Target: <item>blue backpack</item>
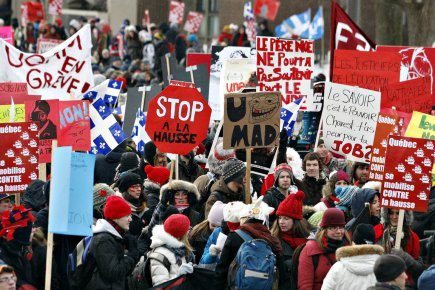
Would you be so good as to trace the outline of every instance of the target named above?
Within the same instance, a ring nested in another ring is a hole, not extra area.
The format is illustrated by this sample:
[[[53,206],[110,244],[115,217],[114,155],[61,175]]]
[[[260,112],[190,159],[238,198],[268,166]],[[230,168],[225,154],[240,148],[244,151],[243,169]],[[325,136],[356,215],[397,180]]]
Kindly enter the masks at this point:
[[[78,244],[72,253],[69,254],[67,264],[67,274],[71,290],[72,289],[83,289],[90,281],[92,277],[94,270],[96,267],[96,263],[92,254],[90,251],[91,243],[92,245],[93,236],[89,236],[82,239]]]
[[[248,234],[241,230],[236,230],[236,233],[245,241],[240,247],[235,258],[229,267],[228,282],[231,289],[245,290],[252,289],[260,290],[262,289],[267,290],[271,289],[276,279],[276,257],[268,243],[262,239],[254,239]]]

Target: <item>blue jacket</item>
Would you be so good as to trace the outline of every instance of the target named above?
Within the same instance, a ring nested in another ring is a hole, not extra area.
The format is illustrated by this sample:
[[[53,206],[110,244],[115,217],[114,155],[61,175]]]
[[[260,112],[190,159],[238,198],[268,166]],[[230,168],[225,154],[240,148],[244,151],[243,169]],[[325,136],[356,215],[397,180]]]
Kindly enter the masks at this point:
[[[216,265],[219,260],[219,256],[214,256],[210,255],[209,250],[209,249],[212,244],[216,244],[218,237],[222,230],[221,227],[217,227],[208,238],[206,246],[205,246],[203,254],[199,263],[199,265],[203,267],[204,268],[211,269],[215,270],[214,269]]]

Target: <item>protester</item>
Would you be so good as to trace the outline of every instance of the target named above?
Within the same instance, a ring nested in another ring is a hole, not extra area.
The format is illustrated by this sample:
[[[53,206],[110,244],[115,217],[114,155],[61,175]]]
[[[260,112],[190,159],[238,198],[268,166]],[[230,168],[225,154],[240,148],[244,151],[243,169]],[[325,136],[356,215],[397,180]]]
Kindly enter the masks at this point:
[[[328,208],[335,207],[335,202],[337,202],[340,200],[336,197],[336,193],[335,191],[337,187],[342,187],[348,185],[349,183],[347,174],[341,170],[337,172],[332,172],[329,177],[329,179],[322,189],[322,194],[323,196],[320,202],[314,206],[317,211],[322,210],[324,211]]]
[[[270,31],[268,25],[268,21],[266,19],[262,19],[262,20],[258,22],[258,29],[257,36],[267,36],[271,37],[274,36],[274,33]]]
[[[10,195],[6,193],[1,193],[0,196],[0,215],[4,214],[3,213],[12,209],[12,205],[10,197]]]
[[[317,204],[321,200],[322,196],[322,188],[326,183],[326,181],[322,175],[323,165],[320,155],[317,153],[309,153],[304,157],[302,169],[306,172],[304,177],[302,181],[296,180],[295,182],[297,187],[305,193],[304,205],[308,205],[313,206]]]
[[[197,178],[205,173],[195,160],[194,158],[194,154],[192,151],[185,155],[179,155],[178,170],[178,179],[193,183]],[[176,176],[175,170],[177,170],[174,165],[174,169],[173,178],[177,177]],[[170,166],[173,161],[175,164],[175,160],[173,160],[169,165],[168,163],[168,168],[172,167]]]
[[[7,265],[0,265],[0,289],[9,290],[14,290],[16,289],[17,277],[15,273],[13,268]]]
[[[427,237],[424,235],[424,231],[435,230],[435,186],[432,186],[431,189],[429,197],[429,203],[427,212],[414,212],[414,220],[411,225],[412,230],[418,235],[420,239],[423,239]]]
[[[401,258],[394,255],[387,254],[379,257],[376,261],[374,267],[374,273],[378,282],[367,290],[387,290],[389,289],[394,290],[404,290],[407,277],[406,272],[406,266],[404,262]]]
[[[369,164],[360,162],[355,162],[352,167],[351,174],[352,183],[357,186],[361,188],[369,179],[368,170],[369,172]]]
[[[167,183],[169,179],[170,175],[170,171],[166,167],[146,165],[145,168],[147,179],[145,179],[143,186],[143,191],[146,199],[147,205],[147,209],[145,214],[145,218],[148,224],[154,211],[158,204],[160,199],[160,193],[161,187]]]
[[[332,172],[342,170],[344,170],[346,166],[346,159],[339,159],[333,156],[332,154],[326,147],[323,139],[319,139],[317,146],[315,153],[316,152],[321,156],[323,164],[322,170],[325,176],[329,176]]]
[[[237,46],[241,47],[244,46],[244,45],[247,40],[246,28],[245,27],[242,23],[238,28],[236,33],[234,33],[233,37],[230,43],[231,46]]]
[[[103,214],[107,199],[110,196],[115,195],[115,191],[110,187],[106,184],[102,183],[99,183],[94,185],[93,190],[93,211],[94,225],[98,219],[102,219],[104,217]]]
[[[355,186],[345,186],[343,187],[337,187],[335,190],[335,194],[338,201],[335,201],[335,207],[343,211],[345,215],[346,221],[347,222],[349,222],[352,218],[351,209],[351,205],[354,195],[358,192],[359,188]]]
[[[128,150],[126,148],[127,144],[126,142],[122,142],[109,153],[107,155],[97,154],[95,163],[94,176],[94,184],[101,183],[112,184],[114,180],[116,173],[116,169],[120,162],[122,154]]]

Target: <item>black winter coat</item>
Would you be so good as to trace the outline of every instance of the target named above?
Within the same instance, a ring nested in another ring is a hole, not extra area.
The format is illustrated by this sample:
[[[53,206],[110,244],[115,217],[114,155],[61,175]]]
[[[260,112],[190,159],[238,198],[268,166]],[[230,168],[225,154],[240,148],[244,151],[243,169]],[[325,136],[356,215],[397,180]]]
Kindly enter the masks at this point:
[[[116,168],[120,162],[122,154],[128,150],[118,147],[105,156],[101,154],[97,154],[96,159],[94,173],[94,184],[101,183],[105,183],[111,185],[113,182],[116,172]]]
[[[45,289],[46,265],[46,247],[38,245],[34,242],[32,245],[32,249],[33,253],[31,262],[33,279],[37,288],[41,290]],[[56,262],[53,258],[52,263],[51,288],[52,290],[57,289],[61,289],[60,284],[60,277],[57,268]]]
[[[317,181],[315,178],[305,175],[304,179],[302,181],[295,179],[295,183],[299,190],[301,190],[305,193],[305,197],[302,204],[306,205],[313,206],[320,202],[320,201],[322,197],[322,191],[323,185],[325,185],[327,180],[319,178]]]
[[[26,258],[21,246],[17,245],[16,246],[14,241],[8,242],[3,238],[0,238],[0,259],[6,264],[14,268],[17,278],[17,284],[16,282],[17,289],[23,285],[28,284],[36,286],[33,280],[32,275],[32,269],[30,261]]]
[[[269,225],[272,225],[273,223],[276,219],[276,212],[279,205],[285,198],[284,194],[281,193],[278,188],[274,187],[273,187],[268,190],[267,191],[263,199],[263,201],[271,207],[275,208],[274,214],[269,216]]]
[[[369,290],[398,290],[402,289],[400,287],[387,284],[383,283],[376,283],[375,286],[373,286],[366,289]]]
[[[279,290],[282,290],[289,289],[289,285],[291,284],[291,272],[292,258],[294,250],[290,247],[290,245],[281,239],[280,239],[282,247],[282,262],[279,266],[278,270],[279,272]]]
[[[430,198],[429,202],[428,211],[423,213],[421,212],[414,212],[414,221],[411,226],[412,230],[418,235],[420,239],[426,238],[424,235],[424,231],[427,230],[435,230],[435,194],[434,189],[432,189]]]

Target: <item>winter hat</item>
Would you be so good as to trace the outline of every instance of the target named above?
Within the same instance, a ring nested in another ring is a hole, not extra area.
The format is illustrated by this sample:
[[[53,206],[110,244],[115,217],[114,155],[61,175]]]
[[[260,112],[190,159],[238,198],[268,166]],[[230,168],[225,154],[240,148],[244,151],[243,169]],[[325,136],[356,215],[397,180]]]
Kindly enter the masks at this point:
[[[336,202],[337,207],[341,209],[342,210],[348,210],[351,204],[352,200],[352,199],[355,194],[359,189],[357,186],[348,186],[342,187],[340,186],[335,189],[336,196],[339,200],[340,201]]]
[[[131,209],[127,202],[121,197],[115,195],[111,195],[113,196],[108,197],[104,209],[104,218],[110,220],[118,219],[127,216],[131,214]]]
[[[187,41],[192,43],[193,42],[198,42],[198,36],[194,34],[190,34],[187,38]]]
[[[69,26],[73,27],[74,29],[79,30],[80,28],[80,24],[78,20],[74,19],[73,19],[69,22]]]
[[[14,241],[21,245],[30,245],[30,237],[32,229],[32,224],[34,220],[35,222],[35,217],[31,214],[30,209],[26,209],[23,205],[17,206],[15,205],[11,211],[5,211],[1,217],[0,233],[0,237],[5,237],[7,241]]]
[[[0,201],[10,197],[10,195],[6,193],[1,193],[0,196]]]
[[[431,290],[435,289],[435,265],[432,265],[426,270],[422,273],[418,280],[418,289],[421,290]]]
[[[129,188],[131,186],[137,184],[143,184],[143,180],[142,179],[138,174],[131,172],[125,172],[125,174],[121,175],[118,181],[118,187],[120,192],[122,193],[126,192]]]
[[[159,219],[164,222],[167,218],[174,214],[179,214],[179,210],[174,206],[170,205],[168,206],[167,206],[166,210],[159,214]]]
[[[344,213],[339,209],[335,208],[328,208],[324,213],[321,221],[319,225],[319,227],[324,228],[332,226],[343,226],[346,224],[345,219]]]
[[[208,218],[207,218],[210,224],[219,225],[220,225],[222,221],[224,218],[223,210],[225,206],[225,204],[220,201],[216,201],[211,208],[209,213]]]
[[[341,181],[347,181],[345,182],[349,183],[349,178],[346,172],[342,170],[339,170],[337,173],[337,178],[336,182]]]
[[[140,158],[136,153],[132,152],[126,152],[121,155],[121,157],[120,162],[118,170],[120,173],[125,172],[132,169],[139,167],[140,159]]]
[[[235,157],[235,151],[232,149],[227,150],[223,149],[223,142],[221,138],[219,139],[217,144],[213,153],[209,155],[208,160],[209,167],[209,171],[217,175],[217,176],[221,176],[223,173],[223,167],[227,160]]]
[[[232,181],[234,181],[240,184],[244,183],[243,182],[243,179],[246,173],[246,167],[244,163],[236,158],[232,158],[232,159],[227,160],[225,164],[223,166],[223,179],[226,184],[227,184]]]
[[[107,79],[104,75],[100,74],[94,74],[93,79],[94,77],[94,85],[96,86],[100,84],[106,80]]]
[[[302,202],[304,198],[304,192],[302,191],[298,191],[296,192],[297,193],[291,194],[280,203],[277,210],[276,215],[279,216],[286,216],[294,219],[301,220],[303,219],[302,210]]]
[[[285,163],[280,163],[282,164],[277,165],[274,171],[274,177],[275,181],[274,182],[274,186],[278,186],[278,180],[281,173],[284,172],[284,171],[289,173],[291,179],[293,179],[293,174],[291,166]]]
[[[390,254],[386,254],[380,256],[376,261],[374,267],[374,273],[376,278],[378,282],[388,282],[393,280],[400,276],[404,272],[406,271],[406,265],[402,258],[398,256]]]
[[[193,184],[189,182],[182,180],[174,180],[169,183],[168,183],[161,187],[160,192],[160,200],[167,191],[170,196],[169,201],[170,204],[175,204],[175,193],[178,191],[183,191],[187,193],[188,195],[188,200],[189,206],[192,206],[196,204],[200,199],[200,195],[198,190],[196,186]]]
[[[149,164],[154,165],[154,157],[156,154],[156,148],[155,144],[151,141],[150,141],[145,144],[145,150],[144,148],[145,154],[144,152],[145,158],[146,160]]]
[[[259,197],[256,201],[254,199],[252,204],[246,205],[244,207],[241,211],[240,214],[240,218],[244,218],[261,220],[262,221],[266,224],[268,225],[269,216],[274,210],[274,208],[269,206],[269,205],[264,202],[263,201],[264,196]]]
[[[223,211],[223,217],[224,221],[232,223],[239,223],[240,221],[240,213],[242,209],[246,206],[246,204],[240,201],[235,201],[229,203],[224,206]]]
[[[126,27],[125,30],[126,33],[131,31],[136,32],[137,32],[136,27],[134,25],[130,25]]]
[[[158,166],[154,167],[150,165],[146,165],[145,169],[145,173],[147,174],[148,181],[149,180],[160,185],[161,186],[165,184],[168,180],[170,176],[170,170],[165,167]]]
[[[365,224],[363,223],[358,225],[352,234],[352,240],[355,244],[360,245],[371,244],[375,244],[375,236],[374,227],[370,224]]]
[[[176,238],[180,238],[184,236],[188,231],[190,226],[190,223],[189,218],[182,214],[174,214],[170,216],[169,216],[164,223],[164,228],[165,232]]]
[[[318,211],[316,212],[310,216],[308,220],[307,220],[312,226],[317,227],[318,227],[323,217],[324,213],[324,211]]]
[[[94,185],[93,190],[93,208],[97,210],[100,210],[106,202],[107,198],[115,194],[115,192],[111,187],[104,183],[99,183]]]
[[[47,202],[43,193],[43,187],[45,183],[44,181],[38,179],[33,181],[32,181],[26,189],[24,193],[21,198],[21,202],[24,206],[25,207],[35,211],[38,211],[44,207],[46,203]],[[4,199],[1,193],[0,198],[0,200]],[[9,195],[5,194],[3,194],[7,197]]]

